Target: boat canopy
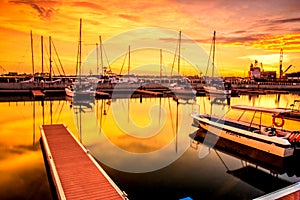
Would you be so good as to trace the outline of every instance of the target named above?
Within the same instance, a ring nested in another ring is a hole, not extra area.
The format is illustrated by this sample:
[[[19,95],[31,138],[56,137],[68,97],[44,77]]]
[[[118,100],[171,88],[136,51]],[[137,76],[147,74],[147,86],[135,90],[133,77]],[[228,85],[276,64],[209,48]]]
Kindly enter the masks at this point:
[[[289,109],[275,108],[258,107],[254,106],[240,105],[234,105],[230,107],[233,109],[237,109],[250,111],[257,112],[261,112],[277,114],[284,113],[288,113],[293,111]]]

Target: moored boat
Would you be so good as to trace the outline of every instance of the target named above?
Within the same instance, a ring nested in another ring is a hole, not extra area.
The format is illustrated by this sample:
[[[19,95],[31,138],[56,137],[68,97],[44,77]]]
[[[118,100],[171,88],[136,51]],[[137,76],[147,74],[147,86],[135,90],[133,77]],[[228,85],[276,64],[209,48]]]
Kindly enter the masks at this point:
[[[289,110],[291,111],[289,112],[279,113],[278,115],[283,117],[289,119],[300,121],[300,109],[299,105],[298,107],[296,106],[297,102],[299,104],[300,102],[300,100],[294,100],[293,104],[290,105],[290,109],[286,108],[284,108],[282,109]]]
[[[212,42],[212,65],[212,73],[211,77],[206,77],[205,84],[203,87],[206,93],[210,94],[225,95],[231,95],[231,84],[229,83],[223,82],[223,80],[219,78],[215,77],[215,59],[216,35],[216,31],[214,31]],[[208,67],[210,66],[207,66],[206,72],[208,71]],[[210,58],[209,56],[209,60],[210,62]]]
[[[222,138],[236,142],[280,157],[288,157],[294,155],[294,150],[299,148],[300,138],[300,132],[296,131],[286,130],[282,128],[284,122],[277,122],[279,118],[279,120],[284,120],[276,114],[281,113],[290,112],[290,110],[280,109],[274,109],[259,107],[240,105],[232,106],[231,105],[231,109],[243,110],[242,115],[247,111],[250,112],[254,112],[253,117],[251,122],[240,121],[240,118],[236,120],[225,117],[223,118],[209,114],[204,114],[194,113],[190,115],[194,118],[194,123],[198,125],[204,129]],[[253,118],[256,117],[256,113],[260,113],[260,118],[262,117],[262,113],[266,113],[273,114],[273,122],[270,126],[262,125],[261,122],[261,118],[259,124],[253,122]]]

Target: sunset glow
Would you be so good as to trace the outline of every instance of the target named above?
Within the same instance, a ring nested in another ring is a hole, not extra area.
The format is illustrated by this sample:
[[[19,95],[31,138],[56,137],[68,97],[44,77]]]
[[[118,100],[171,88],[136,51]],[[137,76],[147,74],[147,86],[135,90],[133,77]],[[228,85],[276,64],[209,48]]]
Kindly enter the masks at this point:
[[[194,41],[209,53],[212,35],[215,29],[217,33],[217,39],[216,64],[222,76],[243,76],[252,62],[256,60],[263,65],[265,70],[279,70],[279,52],[282,47],[284,52],[283,63],[284,69],[291,64],[295,66],[288,71],[291,72],[300,71],[300,28],[299,1],[292,0],[284,1],[231,1],[219,0],[210,2],[193,0],[184,1],[178,0],[131,1],[124,3],[117,0],[107,1],[52,1],[30,0],[12,0],[0,2],[0,52],[0,74],[10,71],[32,73],[30,38],[30,31],[33,31],[35,72],[41,72],[41,36],[44,36],[44,54],[45,69],[49,68],[49,57],[47,53],[49,46],[48,41],[51,36],[60,59],[67,74],[75,74],[79,29],[79,19],[83,18],[82,43],[82,59],[84,60],[93,50],[101,35],[105,48],[105,42],[111,38],[130,30],[138,28],[155,27],[170,30],[177,32],[181,30],[184,35]],[[142,57],[138,56],[132,56],[132,68],[142,65],[151,63],[159,65],[159,50],[154,55]],[[193,74],[201,72],[196,72],[183,61],[181,74]],[[146,43],[148,37],[157,37],[158,41],[164,39],[154,33],[151,35],[134,35],[135,39],[143,39]],[[127,40],[121,41],[114,47],[127,49],[132,41],[132,37]],[[121,65],[111,63],[113,72],[119,73]],[[169,67],[172,62],[172,55],[169,55],[163,63]],[[168,38],[173,40],[175,50],[178,37]],[[192,63],[192,65],[202,66],[202,64]],[[105,49],[110,52],[115,49]],[[108,57],[109,63],[113,61]],[[58,76],[58,71],[53,71]],[[185,45],[185,39],[181,43]]]

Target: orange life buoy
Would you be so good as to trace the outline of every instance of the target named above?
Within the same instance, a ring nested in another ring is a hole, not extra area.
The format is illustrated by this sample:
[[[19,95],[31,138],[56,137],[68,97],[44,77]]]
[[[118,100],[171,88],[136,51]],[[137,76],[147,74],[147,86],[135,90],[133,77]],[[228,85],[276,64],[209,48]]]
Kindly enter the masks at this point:
[[[294,139],[295,136],[296,138],[297,134],[296,133],[292,133],[288,138],[289,142],[291,142],[292,143]]]
[[[273,124],[277,127],[282,127],[284,124],[284,117],[281,115],[274,115],[272,120]],[[276,121],[276,119],[281,119],[281,121],[279,122]]]

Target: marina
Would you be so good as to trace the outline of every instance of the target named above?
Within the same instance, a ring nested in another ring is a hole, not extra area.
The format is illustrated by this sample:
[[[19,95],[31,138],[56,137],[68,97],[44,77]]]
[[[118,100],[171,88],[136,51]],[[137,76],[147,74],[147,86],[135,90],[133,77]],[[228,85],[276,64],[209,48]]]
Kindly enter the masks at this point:
[[[0,85],[0,198],[4,200],[17,199],[59,200],[70,199],[100,199],[147,200],[160,199],[175,200],[222,199],[239,200],[300,199],[300,75],[299,62],[300,34],[298,28],[300,24],[300,1],[271,2],[265,1],[225,1],[186,1],[134,1],[130,2],[110,1],[17,1],[1,1]]]

